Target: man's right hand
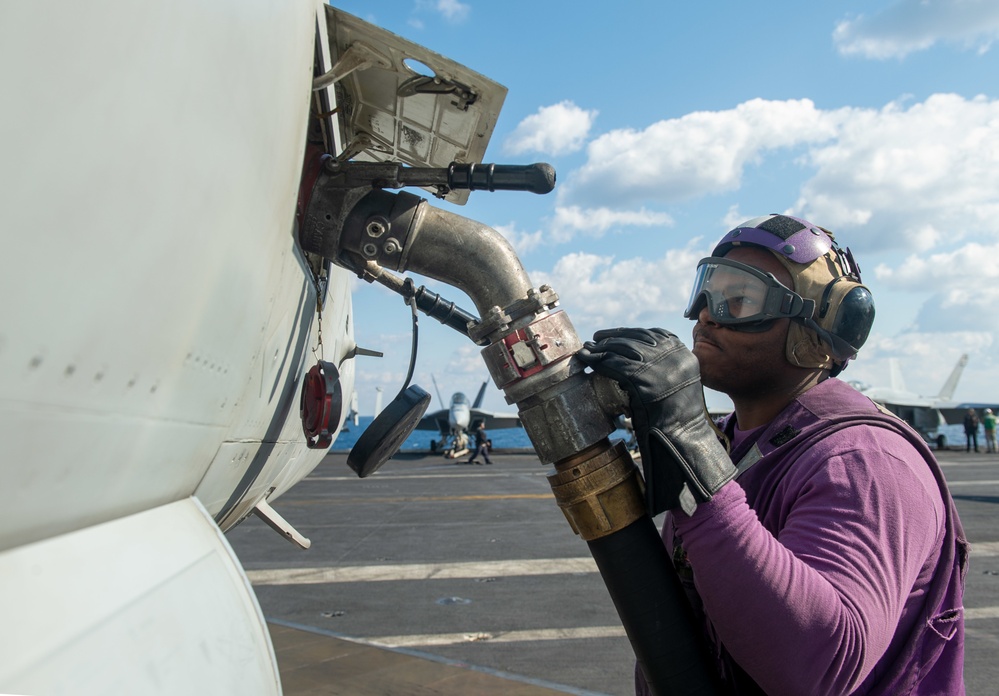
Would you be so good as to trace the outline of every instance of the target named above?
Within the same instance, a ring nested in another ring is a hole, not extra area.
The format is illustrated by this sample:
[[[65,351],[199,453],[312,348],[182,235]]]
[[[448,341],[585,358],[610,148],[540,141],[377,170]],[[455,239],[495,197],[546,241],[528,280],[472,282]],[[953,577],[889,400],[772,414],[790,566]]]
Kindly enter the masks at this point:
[[[665,510],[679,507],[690,514],[698,503],[707,501],[726,483],[734,477],[736,470],[712,428],[705,411],[697,359],[676,336],[662,329],[620,328],[595,332],[593,341],[586,342],[576,356],[596,372],[617,381],[629,396],[632,420],[642,457],[646,480],[647,500],[650,515],[654,516]]]

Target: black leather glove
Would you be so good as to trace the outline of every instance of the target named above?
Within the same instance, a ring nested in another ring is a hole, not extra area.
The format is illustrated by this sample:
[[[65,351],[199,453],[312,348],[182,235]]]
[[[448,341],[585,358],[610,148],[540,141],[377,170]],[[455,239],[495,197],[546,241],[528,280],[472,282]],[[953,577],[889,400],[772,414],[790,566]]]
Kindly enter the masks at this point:
[[[629,396],[632,421],[642,457],[649,514],[654,516],[665,510],[680,507],[690,515],[697,503],[708,501],[717,490],[734,477],[736,470],[710,423],[705,411],[697,359],[676,336],[662,329],[618,328],[599,331],[577,352],[577,357],[596,372],[617,381]]]

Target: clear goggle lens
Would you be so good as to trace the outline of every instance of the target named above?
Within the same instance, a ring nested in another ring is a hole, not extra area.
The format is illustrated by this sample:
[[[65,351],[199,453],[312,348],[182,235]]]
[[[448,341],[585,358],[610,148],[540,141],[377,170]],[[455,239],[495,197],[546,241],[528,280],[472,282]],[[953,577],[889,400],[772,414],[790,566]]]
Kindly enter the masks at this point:
[[[811,318],[814,308],[814,300],[805,300],[779,282],[774,276],[747,265],[720,257],[709,257],[701,260],[698,266],[694,284],[684,317],[696,320],[702,308],[707,307],[711,317],[716,323],[736,327],[767,326],[763,324],[781,318]]]

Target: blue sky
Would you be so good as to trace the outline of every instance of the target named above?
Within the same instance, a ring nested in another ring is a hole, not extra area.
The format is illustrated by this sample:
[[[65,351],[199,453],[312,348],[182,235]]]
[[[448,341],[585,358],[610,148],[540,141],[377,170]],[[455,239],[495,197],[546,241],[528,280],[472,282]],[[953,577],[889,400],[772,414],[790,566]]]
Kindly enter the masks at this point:
[[[550,283],[584,340],[599,328],[624,325],[663,326],[690,343],[691,322],[681,317],[696,263],[732,225],[757,215],[780,212],[801,216],[832,230],[854,251],[877,303],[877,319],[870,340],[842,377],[879,385],[887,382],[888,359],[897,358],[910,390],[934,395],[962,352],[971,356],[955,397],[961,401],[999,399],[999,10],[996,0],[871,0],[805,4],[786,0],[768,3],[627,1],[616,3],[418,0],[385,2],[336,1],[334,5],[481,72],[510,90],[484,161],[504,163],[550,162],[559,174],[555,193],[473,192],[465,207],[437,204],[498,229],[514,245],[534,284]],[[360,412],[372,413],[377,385],[390,400],[405,380],[409,357],[409,309],[386,289],[358,283],[354,296],[358,345],[386,352],[384,359],[358,358]],[[421,342],[414,380],[433,394],[433,374],[445,399],[456,390],[474,393],[488,374],[475,345],[432,319],[420,318]],[[472,311],[475,307],[461,293],[436,282],[415,279]],[[491,385],[485,405],[496,410],[513,410]],[[711,405],[725,405],[724,397],[709,395]]]

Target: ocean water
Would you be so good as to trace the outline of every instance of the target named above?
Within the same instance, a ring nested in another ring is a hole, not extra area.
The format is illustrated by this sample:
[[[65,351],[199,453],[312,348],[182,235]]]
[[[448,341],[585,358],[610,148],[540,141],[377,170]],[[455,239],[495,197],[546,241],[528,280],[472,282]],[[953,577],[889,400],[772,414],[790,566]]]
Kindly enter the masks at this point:
[[[940,428],[937,433],[945,435],[946,441],[946,448],[952,448],[960,447],[964,448],[966,444],[966,437],[964,431],[963,425],[957,424],[953,425],[947,425]],[[979,428],[978,437],[978,443],[981,450],[985,449],[984,429]]]
[[[533,449],[533,445],[523,428],[510,428],[506,429],[490,429],[488,433],[494,448],[509,449]],[[341,451],[349,451],[365,429],[373,420],[373,416],[361,416],[359,420],[359,425],[355,426],[349,421],[334,442],[330,450]],[[430,431],[414,430],[401,447],[401,451],[425,451],[430,449],[430,440],[438,437],[437,433]],[[962,425],[946,425],[939,431],[946,436],[947,447],[963,447],[966,441]],[[628,435],[624,430],[617,430],[609,437],[627,441]],[[981,450],[985,448],[984,435],[980,430],[978,439]]]
[[[506,449],[533,449],[533,446],[524,428],[488,429],[488,435],[492,442],[493,448]],[[373,420],[373,416],[360,416],[358,425],[348,422],[332,445],[331,450],[342,451],[349,451],[366,428]],[[422,451],[429,450],[431,440],[439,437],[437,432],[424,430],[414,430],[401,447],[400,451]],[[621,429],[612,434],[611,439],[627,439],[627,433]]]

